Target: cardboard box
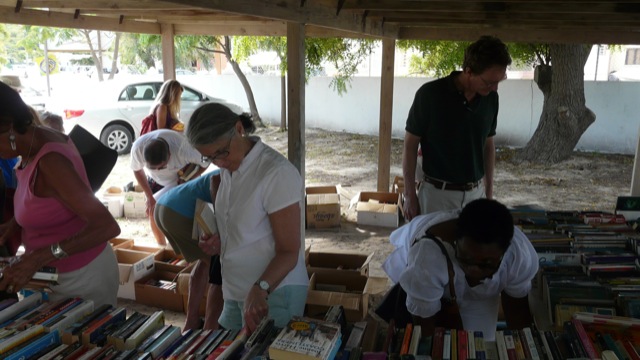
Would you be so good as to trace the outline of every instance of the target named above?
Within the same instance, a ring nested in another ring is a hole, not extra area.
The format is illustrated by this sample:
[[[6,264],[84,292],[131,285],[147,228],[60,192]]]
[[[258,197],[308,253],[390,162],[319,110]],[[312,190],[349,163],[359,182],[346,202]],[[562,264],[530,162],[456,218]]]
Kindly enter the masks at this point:
[[[357,217],[357,223],[361,225],[369,225],[391,227],[399,227],[402,217],[400,207],[400,194],[396,193],[376,192],[361,192],[358,198],[356,207]]]
[[[369,295],[386,291],[388,279],[385,277],[367,277],[354,272],[344,271],[338,276],[333,274],[319,273],[315,273],[311,275],[310,283],[306,301],[307,307],[307,315],[313,317],[322,318],[328,309],[334,305],[342,305],[345,311],[345,315],[348,322],[355,322],[363,320],[368,313],[369,305]]]
[[[135,295],[135,282],[145,276],[149,275],[155,270],[154,263],[154,254],[124,249],[114,249],[115,254],[118,262],[120,286],[118,290],[118,297],[120,298],[136,300]]]
[[[309,275],[315,272],[340,271],[345,271],[354,272],[368,277],[369,271],[369,265],[375,253],[353,252],[309,252],[306,257],[306,263]]]
[[[177,289],[182,298],[182,301],[185,314],[188,308],[188,304],[189,284],[190,274],[193,268],[194,264],[190,264],[185,268],[178,274],[177,283]],[[200,303],[199,310],[199,316],[205,316],[206,310],[207,292],[205,292],[204,296]]]
[[[123,195],[118,197],[103,197],[102,202],[114,218],[122,218],[124,215],[124,199]]]
[[[165,289],[156,285],[150,284],[150,282],[163,281],[175,282],[178,274],[173,272],[161,271],[155,271],[152,273],[143,277],[135,282],[135,299],[137,303],[157,307],[162,309],[180,312],[184,312],[184,307],[182,299],[182,295],[177,292],[177,285],[172,289]]]
[[[112,247],[114,249],[122,247],[126,247],[134,243],[134,239],[114,238],[110,240],[109,239],[109,243]]]
[[[188,263],[184,259],[184,257],[180,254],[176,254],[175,250],[167,249],[163,249],[155,255],[155,266],[157,271],[181,272],[187,267]],[[172,264],[171,262],[177,260],[181,262]]]
[[[122,244],[117,248],[131,250],[141,252],[152,254],[154,255],[154,259],[161,252],[165,250],[166,249],[156,246],[148,246],[136,245],[134,241],[130,242],[127,242]]]
[[[637,221],[640,216],[640,197],[630,196],[619,196],[616,203],[615,214],[623,215],[627,222]]]
[[[306,187],[306,224],[308,228],[322,228],[339,227],[341,218],[340,197],[336,186],[321,186],[317,187]]]
[[[142,218],[146,217],[146,198],[144,192],[139,192],[132,191],[124,193],[124,202],[124,207],[123,205],[124,216],[128,218]]]

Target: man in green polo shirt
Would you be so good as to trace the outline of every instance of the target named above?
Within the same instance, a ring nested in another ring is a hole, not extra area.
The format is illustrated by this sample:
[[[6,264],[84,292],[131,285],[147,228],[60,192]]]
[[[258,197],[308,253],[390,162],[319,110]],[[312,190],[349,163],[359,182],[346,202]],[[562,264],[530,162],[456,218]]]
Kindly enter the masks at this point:
[[[498,84],[506,78],[507,66],[511,64],[511,58],[504,43],[495,37],[484,36],[466,48],[462,71],[454,71],[449,76],[426,83],[417,91],[407,119],[403,153],[403,175],[405,179],[415,179],[416,166],[421,166],[424,173],[417,195],[414,181],[405,181],[404,196],[404,207],[406,218],[410,220],[417,215],[429,213],[440,210],[459,209],[471,201],[481,197],[492,198],[495,149],[493,138],[496,132],[498,109]],[[416,165],[418,146],[420,144],[423,158],[422,164]]]

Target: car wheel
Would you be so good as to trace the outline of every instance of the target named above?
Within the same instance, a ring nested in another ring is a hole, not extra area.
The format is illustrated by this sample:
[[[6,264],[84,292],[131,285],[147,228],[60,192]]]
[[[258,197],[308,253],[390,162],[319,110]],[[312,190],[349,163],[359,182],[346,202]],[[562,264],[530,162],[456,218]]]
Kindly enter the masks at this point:
[[[109,125],[102,133],[101,138],[101,142],[111,149],[116,150],[118,153],[120,155],[129,153],[131,149],[133,140],[133,136],[130,130],[126,127],[122,125]]]

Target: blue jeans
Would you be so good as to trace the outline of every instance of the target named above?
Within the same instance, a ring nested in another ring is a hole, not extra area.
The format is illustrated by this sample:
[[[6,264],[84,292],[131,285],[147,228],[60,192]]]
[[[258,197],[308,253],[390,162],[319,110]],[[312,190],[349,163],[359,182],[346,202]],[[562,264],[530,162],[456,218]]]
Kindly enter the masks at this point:
[[[284,327],[294,315],[303,316],[308,287],[303,285],[287,285],[277,289],[270,294],[267,301],[269,308],[269,312],[268,316],[274,320],[276,327]],[[219,324],[227,329],[240,329],[244,326],[243,311],[244,301],[225,300],[222,313],[219,319]]]

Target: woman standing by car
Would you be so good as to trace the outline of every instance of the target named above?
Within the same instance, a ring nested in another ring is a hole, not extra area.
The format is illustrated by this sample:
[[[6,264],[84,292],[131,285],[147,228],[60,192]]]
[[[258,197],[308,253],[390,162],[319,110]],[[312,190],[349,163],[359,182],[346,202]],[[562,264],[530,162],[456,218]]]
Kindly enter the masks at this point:
[[[285,326],[293,315],[302,315],[309,282],[304,261],[304,240],[301,235],[301,209],[303,198],[303,183],[299,172],[284,156],[262,142],[259,137],[249,135],[256,129],[248,114],[238,115],[222,104],[210,103],[198,108],[190,118],[187,134],[189,141],[203,156],[220,168],[220,175],[212,177],[212,191],[215,195],[216,222],[219,234],[201,236],[201,248],[210,255],[219,254],[223,270],[222,275],[223,310],[219,322],[224,328],[235,329],[246,327],[249,333],[253,332],[262,319],[268,316],[274,319],[277,327]]]
[[[182,85],[177,80],[168,80],[163,83],[152,107],[151,112],[155,114],[156,125],[153,129],[170,129],[178,131],[184,131],[184,125],[179,119],[181,104],[181,95],[183,91]]]

